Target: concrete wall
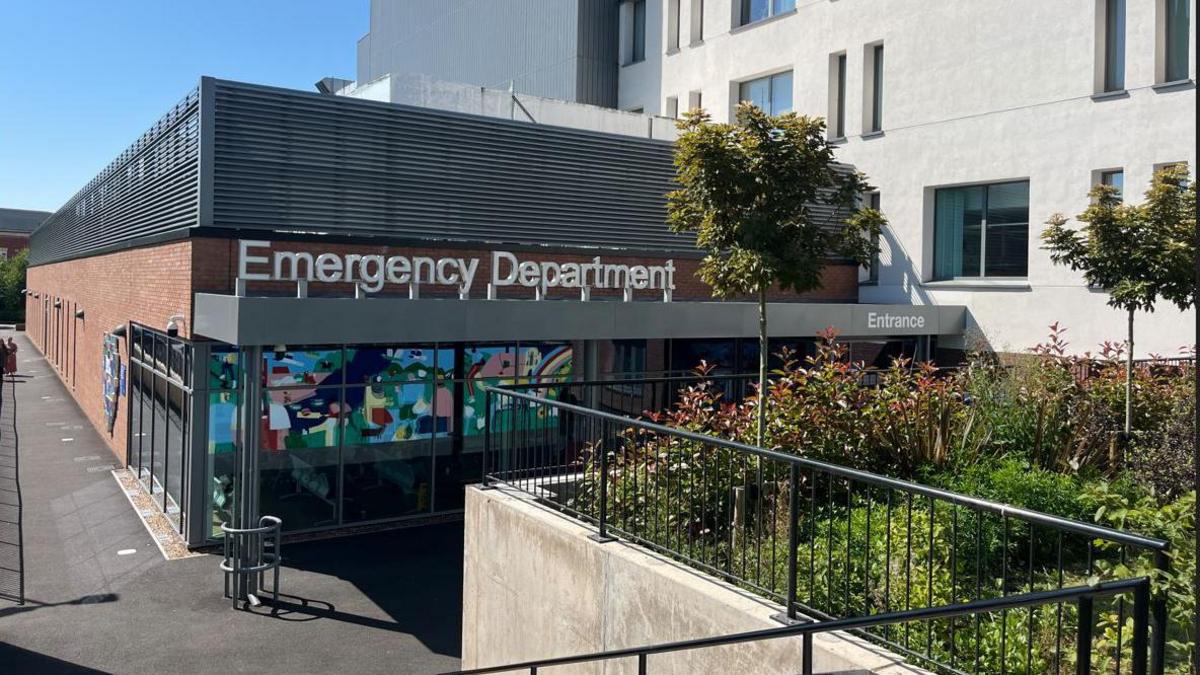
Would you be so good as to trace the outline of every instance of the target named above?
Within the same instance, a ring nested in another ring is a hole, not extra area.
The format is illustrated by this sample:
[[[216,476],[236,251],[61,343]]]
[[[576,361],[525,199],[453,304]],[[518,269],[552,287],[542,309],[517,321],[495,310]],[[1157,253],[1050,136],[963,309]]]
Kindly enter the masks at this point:
[[[587,537],[592,530],[504,490],[467,489],[464,560],[463,668],[471,668],[718,635],[780,626],[769,617],[780,608],[620,541],[600,545]],[[718,673],[795,674],[800,670],[801,643],[798,637],[649,657],[649,672],[689,674]],[[815,637],[814,668],[819,673],[864,669],[876,673],[915,673],[923,671],[902,664],[898,658],[864,642],[834,635]],[[553,669],[555,673],[636,673],[635,659],[605,664]]]
[[[1096,0],[929,3],[924,0],[798,2],[796,11],[745,27],[734,27],[735,0],[681,0],[681,47],[673,54],[664,49],[668,0],[649,0],[646,61],[621,67],[619,106],[661,113],[667,97],[677,96],[683,111],[690,91],[702,91],[704,106],[720,121],[727,120],[736,101],[737,82],[774,72],[793,70],[793,108],[801,114],[827,116],[830,110],[830,56],[847,53],[846,135],[836,157],[861,169],[881,191],[881,207],[892,223],[883,243],[879,284],[860,289],[863,302],[965,304],[973,322],[997,349],[1020,351],[1044,339],[1050,322],[1063,322],[1074,351],[1095,350],[1098,342],[1124,338],[1124,313],[1106,307],[1107,295],[1087,289],[1080,274],[1052,264],[1036,236],[1052,213],[1080,214],[1099,169],[1124,168],[1126,197],[1139,201],[1157,164],[1186,161],[1196,166],[1196,86],[1156,87],[1157,0],[1127,3],[1126,95],[1096,99]],[[933,190],[940,186],[1027,178],[1030,184],[1029,270],[1027,279],[1015,284],[933,283]],[[1154,314],[1138,314],[1137,354],[1175,354],[1181,345],[1195,342],[1194,313],[1181,313],[1164,302]],[[863,138],[865,47],[879,41],[885,44],[883,134]],[[699,6],[704,10],[703,42],[690,42],[691,13]],[[1192,23],[1190,77],[1196,79],[1196,32]]]
[[[630,112],[537,96],[517,91],[514,97],[508,89],[483,87],[457,82],[450,82],[420,74],[390,74],[370,82],[343,89],[339,94],[359,98],[543,124],[638,137],[666,140],[674,140],[677,136],[674,119],[653,115]]]
[[[390,73],[424,73],[440,79],[499,88],[513,81],[517,91],[547,97],[610,106],[616,103],[616,4],[611,0],[441,0],[372,0],[370,15],[370,33],[358,43],[357,81],[368,82]]]

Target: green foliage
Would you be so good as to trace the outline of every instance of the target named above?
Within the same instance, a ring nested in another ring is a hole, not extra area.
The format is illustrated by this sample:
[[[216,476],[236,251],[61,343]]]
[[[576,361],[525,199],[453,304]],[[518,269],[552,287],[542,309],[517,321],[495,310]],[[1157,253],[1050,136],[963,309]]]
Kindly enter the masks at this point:
[[[843,255],[866,265],[877,250],[876,238],[885,221],[876,210],[858,207],[859,197],[871,189],[862,175],[835,169],[833,146],[826,140],[824,120],[790,113],[772,117],[745,101],[738,107],[736,124],[718,124],[703,110],[688,112],[679,123],[681,133],[676,143],[675,161],[679,188],[668,195],[668,218],[673,231],[695,233],[698,247],[708,252],[699,274],[718,296],[754,294],[773,285],[802,292],[821,287],[821,271],[830,254]]]
[[[1158,299],[1162,297],[1184,310],[1195,303],[1193,269],[1196,253],[1195,228],[1196,184],[1189,180],[1187,165],[1172,165],[1156,172],[1143,204],[1125,204],[1114,187],[1101,185],[1091,190],[1092,204],[1076,218],[1085,225],[1078,231],[1067,228],[1067,218],[1058,213],[1052,216],[1042,234],[1042,240],[1053,261],[1083,272],[1088,284],[1108,291],[1110,305],[1122,309],[1152,311]]]
[[[25,311],[25,300],[20,291],[25,287],[27,260],[28,250],[23,250],[0,262],[0,319],[11,320],[23,320]]]
[[[954,373],[939,372],[927,364],[899,363],[879,376],[878,386],[862,387],[864,365],[848,361],[834,334],[826,333],[816,355],[801,363],[786,353],[766,392],[767,432],[771,446],[818,460],[903,477],[996,502],[1170,540],[1171,573],[1157,572],[1150,554],[988,512],[801,471],[797,488],[800,505],[797,590],[799,602],[843,617],[1146,575],[1170,601],[1170,673],[1188,673],[1185,654],[1193,640],[1188,623],[1196,608],[1190,587],[1195,561],[1194,493],[1185,493],[1189,466],[1172,453],[1190,452],[1192,366],[1142,364],[1134,371],[1136,386],[1147,404],[1139,408],[1139,433],[1123,457],[1113,439],[1120,428],[1123,386],[1119,347],[1104,345],[1099,362],[1066,357],[1065,330],[1054,326],[1051,337],[1028,358],[1008,368],[981,357]],[[789,472],[782,461],[761,461],[718,446],[628,428],[608,450],[608,516],[611,527],[768,596],[782,599],[788,575]],[[888,628],[876,634],[947,662],[973,664],[977,652],[982,672],[1045,672],[1073,672],[1074,606],[1064,605]],[[754,440],[757,401],[730,403],[715,385],[703,381],[680,391],[676,406],[647,416],[667,426],[745,442]],[[1122,673],[1129,669],[1131,615],[1126,597],[1123,614],[1117,601],[1097,601],[1096,665],[1112,672],[1121,632]],[[570,506],[595,517],[598,512],[598,448],[591,448]],[[1059,620],[1065,632],[1057,643]]]
[[[1168,673],[1189,673],[1188,655],[1197,638],[1194,632],[1194,618],[1199,610],[1193,590],[1196,559],[1195,491],[1185,494],[1173,501],[1161,503],[1151,495],[1131,497],[1102,482],[1087,486],[1085,498],[1097,504],[1095,520],[1115,528],[1134,531],[1168,541],[1170,545],[1166,553],[1169,563],[1169,570],[1159,570],[1147,556],[1139,556],[1127,561],[1101,559],[1098,564],[1101,573],[1108,578],[1126,578],[1145,576],[1151,578],[1153,593],[1167,598],[1169,615],[1167,638],[1168,642]],[[1101,617],[1100,624],[1107,634],[1114,634],[1120,618],[1111,612]],[[1100,550],[1115,550],[1114,544],[1098,542]],[[1131,622],[1126,624],[1125,631],[1131,630]]]

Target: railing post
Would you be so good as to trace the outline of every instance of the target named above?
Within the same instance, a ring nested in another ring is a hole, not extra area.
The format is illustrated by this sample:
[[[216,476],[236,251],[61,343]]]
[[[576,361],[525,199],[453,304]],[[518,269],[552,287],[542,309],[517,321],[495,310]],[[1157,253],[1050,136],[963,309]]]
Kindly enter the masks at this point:
[[[1150,583],[1148,579],[1138,585],[1134,592],[1133,619],[1132,660],[1132,675],[1146,675],[1147,671],[1149,620],[1149,605],[1151,600]]]
[[[798,548],[799,468],[797,464],[791,462],[789,473],[788,544],[788,563],[786,614],[788,620],[793,621],[797,618],[796,605],[798,556],[797,549]]]
[[[1093,612],[1093,598],[1089,596],[1080,596],[1077,601],[1078,613],[1078,623],[1076,653],[1076,675],[1091,675],[1091,646],[1094,621]]]
[[[796,606],[797,589],[799,530],[798,524],[799,512],[799,464],[789,463],[788,494],[788,544],[786,588],[784,601],[785,609],[784,613],[774,614],[771,618],[784,624],[794,624],[798,622]]]
[[[810,631],[803,634],[802,643],[802,675],[813,675],[813,635]]]
[[[611,542],[615,539],[607,534],[607,509],[609,457],[610,446],[609,439],[610,422],[606,420],[601,422],[599,496],[598,533],[590,538],[601,543]]]
[[[1159,675],[1164,672],[1165,664],[1166,637],[1168,618],[1167,598],[1165,593],[1161,592],[1154,595],[1151,600],[1150,615],[1150,620],[1152,628],[1152,636],[1150,646],[1150,672]],[[1165,550],[1156,550],[1155,555],[1155,567],[1162,577],[1170,572],[1170,560]]]
[[[489,489],[492,487],[489,483],[489,460],[492,450],[492,392],[490,387],[485,387],[485,408],[484,443],[482,463],[481,489]]]

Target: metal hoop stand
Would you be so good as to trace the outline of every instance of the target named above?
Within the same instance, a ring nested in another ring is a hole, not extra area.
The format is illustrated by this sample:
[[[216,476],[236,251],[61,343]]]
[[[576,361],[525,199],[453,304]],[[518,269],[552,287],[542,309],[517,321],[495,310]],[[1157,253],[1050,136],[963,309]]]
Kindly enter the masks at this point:
[[[224,534],[223,557],[220,568],[224,573],[224,597],[232,599],[233,607],[237,608],[240,601],[247,601],[253,608],[263,604],[258,595],[259,589],[263,587],[263,574],[268,571],[272,572],[271,594],[273,603],[278,603],[279,568],[281,560],[281,519],[273,516],[261,516],[258,527],[240,529],[231,527],[222,522],[221,529]]]

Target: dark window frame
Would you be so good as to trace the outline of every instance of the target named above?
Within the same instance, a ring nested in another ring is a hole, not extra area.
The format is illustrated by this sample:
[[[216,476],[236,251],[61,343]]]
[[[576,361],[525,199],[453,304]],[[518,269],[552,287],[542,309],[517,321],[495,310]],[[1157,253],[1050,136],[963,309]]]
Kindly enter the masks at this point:
[[[1016,280],[1028,278],[1028,244],[1025,251],[1025,274],[1015,275],[988,274],[988,252],[987,245],[989,222],[989,193],[993,188],[1020,184],[1026,185],[1026,194],[1028,194],[1029,179],[1018,179],[993,182],[940,187],[934,190],[933,265],[933,281],[1000,279]],[[939,274],[940,262],[938,255],[938,235],[937,206],[939,193],[980,187],[982,191],[982,200],[980,208],[981,218],[979,225],[979,266],[977,274],[967,274],[965,270],[952,276]],[[1027,241],[1029,231],[1028,198],[1026,204],[1027,211],[1025,224]],[[1004,223],[1006,227],[1017,225],[1019,223]]]

